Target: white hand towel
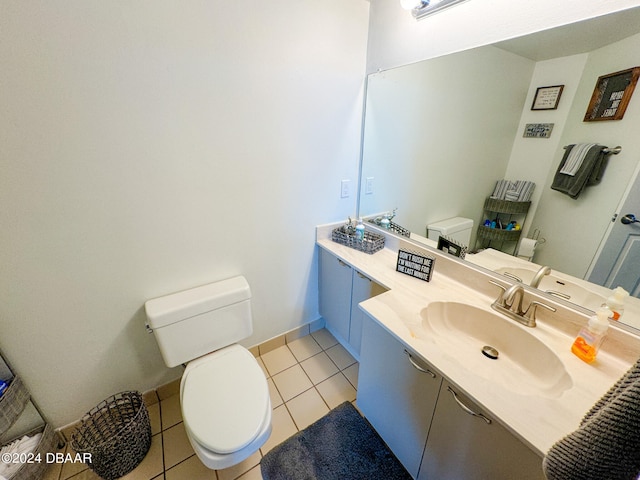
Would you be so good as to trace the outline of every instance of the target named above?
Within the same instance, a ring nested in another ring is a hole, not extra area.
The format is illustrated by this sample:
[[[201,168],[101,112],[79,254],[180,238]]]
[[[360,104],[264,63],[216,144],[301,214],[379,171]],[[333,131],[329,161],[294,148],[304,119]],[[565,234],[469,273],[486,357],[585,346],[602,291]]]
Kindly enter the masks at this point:
[[[563,167],[560,171],[560,173],[571,176],[575,176],[575,175],[584,161],[585,157],[591,148],[597,145],[593,143],[586,144],[575,144],[572,148]]]

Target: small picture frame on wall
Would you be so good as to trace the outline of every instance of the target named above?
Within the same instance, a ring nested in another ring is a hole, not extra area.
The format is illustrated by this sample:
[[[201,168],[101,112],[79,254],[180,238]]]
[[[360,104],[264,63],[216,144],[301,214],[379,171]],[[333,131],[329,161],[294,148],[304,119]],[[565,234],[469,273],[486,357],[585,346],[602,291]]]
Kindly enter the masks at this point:
[[[532,104],[531,110],[552,110],[557,109],[564,86],[565,85],[558,85],[554,86],[538,87]]]
[[[630,100],[640,75],[640,67],[634,67],[629,69],[598,77],[584,120],[584,122],[614,120],[618,120],[622,119]]]

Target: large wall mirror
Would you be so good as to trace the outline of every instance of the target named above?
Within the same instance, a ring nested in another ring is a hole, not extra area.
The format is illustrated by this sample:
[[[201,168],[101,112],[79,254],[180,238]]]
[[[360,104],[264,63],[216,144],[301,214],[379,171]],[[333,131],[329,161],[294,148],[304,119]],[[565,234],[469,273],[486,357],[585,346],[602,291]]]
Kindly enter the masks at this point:
[[[617,280],[602,278],[602,263],[619,261],[618,256],[605,252],[611,231],[621,225],[613,216],[640,212],[640,181],[638,175],[640,152],[640,88],[636,89],[623,119],[598,122],[583,122],[598,77],[640,65],[640,7],[543,32],[372,74],[368,76],[359,214],[365,218],[398,208],[393,221],[419,235],[426,236],[426,225],[453,217],[466,217],[475,221],[469,250],[476,248],[476,227],[488,217],[483,204],[500,179],[533,181],[536,185],[526,217],[522,217],[522,237],[539,237],[532,263],[551,267],[552,271],[578,281],[571,301],[593,310],[598,304]],[[596,143],[610,147],[622,146],[620,154],[610,156],[601,183],[587,188],[575,199],[549,188],[567,144]],[[539,87],[564,85],[557,109],[532,109],[533,100]],[[548,138],[523,136],[527,124],[554,124]],[[631,235],[623,242],[640,256],[640,224],[624,226]],[[638,297],[638,262],[634,268],[628,261],[619,269],[627,276],[635,274],[635,286],[626,287]],[[476,262],[483,267],[500,270],[500,264]],[[516,245],[503,247],[505,258],[515,251]],[[637,310],[640,315],[640,300],[628,299]],[[635,203],[635,211],[622,211]],[[472,253],[466,260],[475,261]]]

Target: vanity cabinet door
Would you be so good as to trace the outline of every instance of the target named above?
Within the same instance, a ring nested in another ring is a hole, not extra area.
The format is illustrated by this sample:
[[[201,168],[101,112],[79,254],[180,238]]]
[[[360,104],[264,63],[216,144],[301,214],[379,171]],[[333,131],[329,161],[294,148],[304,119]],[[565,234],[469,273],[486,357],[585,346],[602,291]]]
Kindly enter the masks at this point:
[[[349,342],[357,354],[361,354],[361,344],[363,320],[366,314],[359,308],[359,303],[364,301],[386,291],[386,289],[355,269],[353,272],[352,292],[351,307],[351,316]]]
[[[363,324],[357,398],[357,405],[360,410],[412,476],[417,476],[424,448],[442,380],[441,376],[433,372],[430,366],[407,350],[404,346],[382,327],[365,314]]]
[[[348,342],[350,333],[351,300],[352,284],[352,268],[348,265],[323,249],[319,249],[319,305],[320,313],[325,320],[328,328],[337,338],[341,343]]]
[[[418,480],[514,480],[544,480],[542,469],[542,459],[490,416],[445,380],[442,385],[419,474]]]

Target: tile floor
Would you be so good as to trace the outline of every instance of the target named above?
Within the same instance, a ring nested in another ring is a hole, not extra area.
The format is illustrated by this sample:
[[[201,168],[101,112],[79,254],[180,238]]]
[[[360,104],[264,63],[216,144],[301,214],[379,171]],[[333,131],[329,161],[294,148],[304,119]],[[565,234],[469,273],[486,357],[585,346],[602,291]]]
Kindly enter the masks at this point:
[[[273,410],[271,436],[260,450],[240,464],[225,470],[215,471],[205,468],[196,457],[188,441],[182,422],[178,395],[173,395],[149,407],[153,435],[151,449],[141,464],[122,479],[127,480],[261,480],[259,462],[263,455],[273,447],[298,431],[303,429],[343,402],[355,400],[358,375],[358,363],[335,339],[325,328],[261,355],[258,359],[268,379]],[[83,464],[64,463],[50,466],[43,480],[100,480],[97,476]]]

